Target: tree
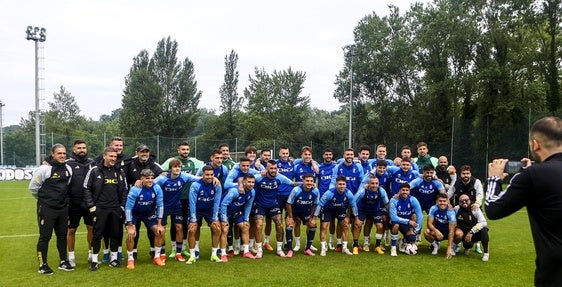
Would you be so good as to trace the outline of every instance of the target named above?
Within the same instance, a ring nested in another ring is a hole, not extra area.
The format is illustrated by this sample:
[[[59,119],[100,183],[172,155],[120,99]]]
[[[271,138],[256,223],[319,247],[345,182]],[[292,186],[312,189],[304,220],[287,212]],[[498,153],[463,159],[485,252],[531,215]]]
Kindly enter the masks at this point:
[[[187,58],[182,62],[177,61],[177,42],[168,37],[158,42],[155,53],[150,57],[146,50],[141,51],[134,59],[130,72],[126,79],[126,86],[123,97],[120,122],[125,136],[155,135],[156,134],[171,137],[185,137],[196,127],[198,115],[197,109],[202,93],[197,88],[193,63]]]
[[[69,147],[76,138],[84,138],[88,131],[86,129],[86,118],[80,114],[81,112],[74,96],[62,86],[60,86],[60,90],[53,94],[54,102],[48,102],[49,110],[44,113],[45,127],[45,132],[52,135],[53,139],[57,136],[55,141],[63,144]]]
[[[234,50],[231,50],[230,54],[225,57],[225,69],[224,82],[220,89],[221,104],[220,109],[222,112],[221,117],[222,123],[226,129],[226,133],[223,137],[230,138],[235,138],[238,134],[238,116],[242,108],[243,98],[238,96],[238,81],[239,73],[237,69],[238,55]]]

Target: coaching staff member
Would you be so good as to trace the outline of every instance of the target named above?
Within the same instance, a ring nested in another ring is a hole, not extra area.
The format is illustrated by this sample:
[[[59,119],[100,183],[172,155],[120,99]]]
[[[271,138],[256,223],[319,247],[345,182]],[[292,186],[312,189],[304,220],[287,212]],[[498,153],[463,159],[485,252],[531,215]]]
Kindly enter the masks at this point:
[[[101,246],[101,240],[105,232],[109,233],[111,256],[110,266],[115,267],[119,267],[120,263],[117,259],[118,246],[120,246],[122,241],[122,219],[127,196],[127,190],[126,181],[122,170],[115,165],[117,160],[117,152],[113,147],[108,147],[104,149],[103,158],[103,162],[90,169],[86,176],[84,183],[84,199],[94,219],[92,246],[92,259],[90,270],[95,272],[99,267],[98,260],[98,256]]]
[[[506,189],[500,192],[502,180],[505,176],[504,170],[507,159],[497,159],[489,164],[489,173],[487,193],[487,201],[485,207],[487,215],[490,219],[498,219],[510,215],[526,205],[536,252],[535,286],[562,286],[562,147],[562,120],[557,117],[546,117],[535,122],[530,131],[529,142],[532,157],[536,163],[531,165],[531,161],[525,157],[522,161],[527,165],[520,173],[514,175]]]
[[[52,274],[53,272],[47,263],[47,255],[50,240],[54,229],[57,239],[57,248],[59,253],[60,261],[59,270],[72,271],[74,269],[67,260],[67,251],[66,253],[67,241],[68,207],[69,198],[68,194],[69,186],[72,174],[72,169],[65,163],[66,159],[66,148],[61,144],[55,144],[52,148],[50,157],[45,160],[49,163],[39,166],[33,173],[33,177],[29,185],[29,189],[34,197],[37,199],[37,215],[39,230],[39,237],[37,245],[37,254],[39,261],[39,268],[38,272],[42,274]]]

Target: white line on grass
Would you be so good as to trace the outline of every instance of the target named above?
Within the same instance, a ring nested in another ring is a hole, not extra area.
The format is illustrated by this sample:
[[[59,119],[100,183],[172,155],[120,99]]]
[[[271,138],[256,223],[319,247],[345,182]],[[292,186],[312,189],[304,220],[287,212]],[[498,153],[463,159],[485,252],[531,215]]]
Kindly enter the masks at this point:
[[[36,237],[40,235],[38,234],[24,234],[22,235],[4,235],[0,236],[0,239],[11,238],[29,237]],[[76,234],[85,234],[88,232],[76,232]]]
[[[17,198],[4,198],[0,199],[1,200],[14,200],[29,199],[35,199],[32,197],[21,197]]]

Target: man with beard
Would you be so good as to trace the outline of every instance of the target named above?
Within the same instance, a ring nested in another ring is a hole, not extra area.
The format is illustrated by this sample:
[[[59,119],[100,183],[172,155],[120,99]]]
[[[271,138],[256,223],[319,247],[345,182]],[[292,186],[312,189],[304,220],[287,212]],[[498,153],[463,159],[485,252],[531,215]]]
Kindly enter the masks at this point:
[[[455,167],[451,165],[449,166],[448,160],[446,156],[440,156],[438,159],[438,165],[435,170],[435,174],[439,180],[441,180],[446,190],[450,190],[449,189],[453,183],[454,184],[457,178],[456,171]]]
[[[438,163],[438,159],[429,155],[428,152],[428,147],[427,143],[423,142],[419,142],[417,145],[417,149],[418,155],[417,157],[413,158],[413,162],[417,164],[420,170],[424,170],[422,169],[427,165],[431,165],[434,167],[436,167]]]
[[[398,239],[398,232],[402,233],[403,237],[403,240],[406,244],[415,245],[416,239],[416,234],[418,234],[422,226],[423,218],[423,214],[419,203],[417,199],[410,195],[410,187],[408,183],[400,184],[398,193],[390,199],[389,208],[391,235],[391,256],[397,256],[396,248]],[[400,251],[405,252],[403,248],[404,244],[400,244]]]
[[[87,156],[87,146],[84,140],[79,139],[74,141],[71,156],[66,162],[72,169],[73,176],[71,178],[69,194],[70,198],[69,205],[69,219],[67,236],[68,256],[70,265],[74,267],[76,266],[75,255],[75,242],[76,232],[82,217],[87,229],[87,238],[89,254],[88,255],[88,261],[91,261],[91,242],[93,234],[93,219],[88,209],[85,204],[84,197],[84,189],[83,185],[87,172],[95,165],[94,161]]]
[[[423,169],[423,177],[414,179],[409,183],[411,188],[411,193],[420,203],[422,210],[428,214],[430,209],[435,203],[436,198],[439,193],[445,193],[446,191],[441,181],[434,179],[434,167],[430,165],[426,165]]]
[[[456,219],[457,225],[455,229],[454,242],[455,244],[460,245],[461,241],[465,251],[465,255],[469,255],[470,250],[475,243],[481,241],[484,252],[482,259],[482,261],[489,261],[488,245],[489,241],[487,222],[482,212],[479,208],[472,208],[472,203],[469,196],[463,193],[459,198],[459,205],[455,206],[454,210],[456,215]],[[454,253],[461,252],[458,248]]]
[[[235,163],[231,157],[230,156],[230,152],[229,145],[225,143],[218,145],[218,149],[222,152],[223,160],[223,164],[229,169],[227,170],[231,170],[235,164]]]
[[[323,162],[319,165],[318,182],[319,198],[321,198],[326,191],[329,190],[333,171],[333,168],[337,165],[333,160],[333,152],[331,148],[326,148],[323,152]],[[331,251],[335,249],[334,243],[334,235],[336,231],[335,218],[332,218],[329,227],[329,238],[328,247]]]
[[[460,195],[464,194],[468,195],[471,200],[473,204],[473,208],[480,208],[482,204],[483,196],[483,188],[482,184],[480,180],[473,177],[471,173],[471,167],[467,165],[463,165],[460,169],[461,173],[460,175],[461,179],[460,181],[457,180],[453,186],[451,186],[447,193],[448,193],[448,197],[452,206],[458,205],[458,202]]]
[[[519,173],[514,175],[505,190],[501,191],[502,180],[506,175],[503,170],[508,159],[496,159],[489,163],[486,208],[486,213],[489,219],[499,219],[507,216],[525,207],[529,218],[536,251],[536,265],[534,286],[562,286],[562,224],[562,191],[562,120],[558,117],[545,117],[534,123],[529,134],[529,145],[534,164],[528,159],[524,158],[522,162],[526,163],[525,168]]]
[[[193,157],[189,157],[190,151],[190,144],[184,141],[178,144],[177,151],[178,155],[174,157],[167,159],[160,167],[165,171],[170,172],[171,168],[170,163],[172,159],[176,159],[181,161],[181,171],[192,175],[196,174],[199,168],[203,167],[203,162]],[[183,226],[182,225],[183,235],[183,245],[185,248],[187,241],[187,228],[188,208],[188,195],[191,182],[188,182],[183,188],[181,193],[180,200],[182,208]],[[175,228],[170,228],[170,236],[172,239],[177,237]],[[176,252],[172,245],[172,249],[169,257],[173,258],[176,256]],[[181,253],[184,257],[188,257],[189,253],[185,250]]]
[[[443,193],[438,193],[435,205],[430,208],[428,215],[427,228],[424,232],[424,237],[431,243],[430,247],[432,248],[432,255],[437,255],[438,253],[441,241],[447,240],[446,259],[450,259],[454,254],[453,247],[453,242],[456,224],[456,215],[454,211],[449,208],[447,195]]]
[[[287,257],[292,257],[294,251],[300,251],[300,236],[301,232],[300,227],[304,223],[307,227],[307,239],[304,254],[310,256],[315,256],[311,249],[315,234],[316,228],[316,218],[312,217],[315,206],[318,204],[319,196],[318,190],[314,185],[314,177],[310,172],[302,176],[303,185],[294,187],[289,196],[286,206],[287,214],[286,223],[287,253]],[[295,247],[294,250],[292,244],[293,238],[293,229],[295,236]]]
[[[132,186],[142,187],[141,172],[142,170],[147,169],[151,170],[155,175],[159,175],[165,172],[154,160],[151,156],[149,146],[142,144],[136,148],[136,156],[132,158],[131,162],[125,167],[124,171],[127,179],[127,183]],[[147,230],[147,236],[149,240],[150,244],[150,254],[153,258],[153,253],[155,249],[154,244],[154,234],[151,230]],[[141,223],[140,221],[137,221],[135,227],[136,225],[136,234],[134,247],[133,254],[137,255],[137,248]],[[166,248],[162,247],[163,250],[161,254],[162,254],[163,260],[165,260],[165,249]]]

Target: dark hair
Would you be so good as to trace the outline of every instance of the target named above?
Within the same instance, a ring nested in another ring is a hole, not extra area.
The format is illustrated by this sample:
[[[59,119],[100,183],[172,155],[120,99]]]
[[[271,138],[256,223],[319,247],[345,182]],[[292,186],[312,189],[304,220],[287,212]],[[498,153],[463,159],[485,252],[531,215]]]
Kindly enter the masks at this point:
[[[222,157],[222,152],[220,150],[216,149],[212,150],[212,151],[210,155],[211,157],[217,154],[221,155]]]
[[[86,144],[86,141],[85,141],[81,139],[76,139],[73,144],[73,146],[80,144]]]
[[[112,147],[106,147],[104,150],[103,154],[105,155],[110,152],[117,152],[117,150]]]
[[[359,152],[362,152],[360,151],[366,150],[370,152],[371,150],[370,146],[368,145],[361,145],[359,149]]]
[[[331,148],[327,148],[323,150],[323,153],[329,152],[333,154],[333,150]]]
[[[180,160],[176,158],[171,158],[173,159],[170,159],[169,163],[169,167],[181,166],[182,164],[181,160]]]
[[[248,173],[246,174],[242,177],[244,181],[245,180],[251,178],[251,179],[255,179],[255,176],[252,174]]]
[[[542,141],[541,142],[546,148],[550,148],[562,145],[562,120],[558,117],[545,117],[535,122],[531,128],[530,133],[531,137],[536,136],[540,137]]]
[[[228,144],[224,143],[223,143],[219,145],[218,144],[218,149],[222,149],[224,147],[228,147],[230,149]]]
[[[425,165],[423,169],[424,173],[426,171],[434,171],[435,169],[432,164],[427,164],[429,165]]]
[[[401,148],[401,151],[406,150],[404,149],[411,150],[411,147],[407,145],[403,145]]]
[[[462,172],[463,171],[471,171],[471,167],[468,165],[464,165],[460,167],[460,171]]]
[[[336,179],[336,182],[341,181],[347,181],[345,176],[340,175],[340,177],[339,175]]]
[[[249,153],[257,153],[257,148],[254,146],[249,146],[245,148],[245,152],[244,152],[246,156]]]
[[[206,166],[203,166],[202,171],[204,172],[209,170],[213,171],[214,170],[212,166],[208,165],[204,165]]]
[[[401,183],[399,187],[399,189],[406,188],[410,189],[411,188],[409,184],[410,183],[408,183],[404,182],[406,183]]]
[[[110,142],[117,141],[121,141],[122,143],[123,139],[123,138],[118,136],[114,136],[111,140]]]
[[[276,161],[271,159],[272,160],[268,160],[268,164],[277,165],[277,162]]]
[[[270,152],[271,153],[272,152],[270,148],[262,148],[260,154],[264,152]]]
[[[427,143],[426,143],[422,141],[417,144],[417,148],[424,146],[427,147],[428,146]]]
[[[376,162],[376,166],[388,166],[388,162],[387,164],[386,160],[379,160]]]
[[[303,181],[305,178],[314,178],[313,174],[309,173],[307,173],[303,175],[302,177]]]
[[[178,146],[178,147],[183,146],[189,146],[189,143],[185,141],[183,141],[179,143]]]
[[[241,157],[239,160],[240,164],[242,162],[251,162],[251,160],[247,157]]]
[[[446,193],[440,192],[436,195],[436,200],[442,198],[444,198],[448,200],[448,197]]]

